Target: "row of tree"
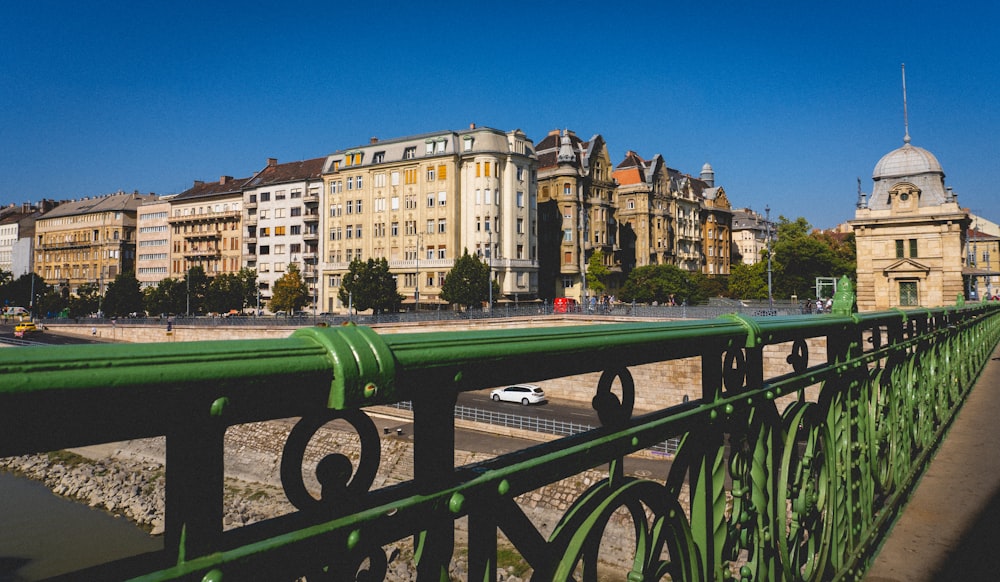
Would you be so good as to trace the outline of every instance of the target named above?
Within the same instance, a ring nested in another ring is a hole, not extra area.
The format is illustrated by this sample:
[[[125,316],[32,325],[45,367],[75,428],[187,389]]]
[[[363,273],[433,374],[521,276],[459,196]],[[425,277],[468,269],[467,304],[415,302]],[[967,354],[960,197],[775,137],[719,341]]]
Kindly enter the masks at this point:
[[[109,316],[122,316],[134,313],[168,314],[224,312],[257,308],[259,295],[256,271],[247,268],[209,278],[201,267],[192,267],[183,279],[166,278],[143,291],[133,273],[119,274],[102,295],[95,283],[81,285],[73,296],[65,286],[47,284],[39,275],[27,274],[13,280],[9,272],[0,271],[0,300],[5,305],[33,306],[37,315],[81,317],[100,311]],[[856,255],[853,234],[844,236],[814,231],[803,217],[792,221],[781,216],[777,228],[778,237],[771,250],[773,297],[813,297],[816,277],[855,276]],[[755,265],[734,264],[728,277],[685,271],[671,265],[653,265],[634,268],[618,290],[619,300],[646,303],[700,303],[709,297],[724,296],[742,299],[767,299],[767,256]],[[371,308],[375,313],[398,312],[404,299],[385,258],[353,261],[341,282],[339,297],[342,303],[362,312]],[[486,303],[490,296],[499,297],[499,286],[491,279],[488,265],[466,250],[446,276],[441,289],[442,300],[471,309]],[[273,312],[284,311],[290,313],[302,309],[312,298],[296,264],[290,264],[287,272],[275,282],[267,307]],[[599,249],[591,256],[587,271],[587,288],[592,295],[603,295],[614,277]]]

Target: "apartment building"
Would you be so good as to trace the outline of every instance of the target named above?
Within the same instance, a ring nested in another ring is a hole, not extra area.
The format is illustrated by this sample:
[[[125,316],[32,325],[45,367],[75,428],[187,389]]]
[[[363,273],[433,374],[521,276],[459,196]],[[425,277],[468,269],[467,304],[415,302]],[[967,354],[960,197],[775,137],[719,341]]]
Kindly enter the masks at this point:
[[[296,264],[308,287],[313,301],[310,307],[323,311],[319,306],[318,265],[322,213],[320,208],[323,185],[322,173],[327,157],[321,157],[308,160],[279,164],[277,158],[268,158],[266,165],[245,184],[242,195],[243,206],[244,240],[243,265],[257,271],[261,305],[265,306],[270,299],[274,283],[286,274],[289,264]]]
[[[776,226],[770,223],[766,217],[748,208],[733,210],[732,227],[732,235],[734,256],[738,256],[741,262],[748,265],[752,265],[766,259],[765,251],[768,245],[768,236],[772,244],[776,239]]]
[[[661,155],[657,153],[651,160],[645,160],[635,152],[630,150],[626,154],[625,158],[615,169],[613,177],[618,184],[617,193],[617,218],[621,248],[620,261],[623,271],[627,273],[635,267],[673,263],[673,216],[668,169]]]
[[[473,123],[468,130],[437,132],[389,140],[371,139],[368,144],[336,152],[327,158],[324,169],[324,256],[321,265],[324,281],[320,300],[326,311],[345,308],[338,296],[343,276],[354,259],[387,258],[405,304],[426,307],[443,303],[439,293],[448,272],[463,252],[476,253],[491,265],[491,272],[505,298],[531,299],[537,295],[536,194],[534,144],[519,130],[504,132],[489,128],[477,128]]]
[[[162,280],[170,276],[170,262],[171,238],[169,221],[171,196],[165,196],[158,199],[145,200],[137,209],[136,258],[135,274],[141,288],[154,287]]]
[[[155,194],[119,193],[64,202],[37,219],[35,227],[34,272],[51,284],[60,284],[75,294],[80,284],[97,283],[102,294],[108,283],[121,273],[134,272],[136,251],[136,217],[138,207],[146,200],[155,199]]]
[[[560,218],[561,237],[556,264],[541,264],[542,276],[556,279],[555,297],[571,297],[581,302],[590,295],[586,281],[587,264],[592,254],[598,250],[602,251],[605,263],[613,273],[621,274],[618,240],[618,226],[615,218],[616,198],[616,184],[612,176],[613,168],[604,139],[598,134],[585,142],[570,130],[553,130],[537,145],[538,167],[538,204],[553,204]]]
[[[234,179],[230,176],[223,176],[216,182],[195,181],[193,187],[177,195],[170,200],[170,215],[167,219],[170,229],[170,277],[177,279],[186,278],[188,269],[198,266],[202,267],[209,278],[224,273],[236,273],[241,269],[243,261],[241,227],[243,196],[242,190],[249,178]]]
[[[699,181],[705,186],[701,193],[701,210],[702,240],[703,244],[702,253],[704,260],[702,272],[708,275],[726,275],[730,274],[732,239],[732,215],[731,205],[723,188],[715,186],[714,172],[710,164],[706,163],[702,168]]]

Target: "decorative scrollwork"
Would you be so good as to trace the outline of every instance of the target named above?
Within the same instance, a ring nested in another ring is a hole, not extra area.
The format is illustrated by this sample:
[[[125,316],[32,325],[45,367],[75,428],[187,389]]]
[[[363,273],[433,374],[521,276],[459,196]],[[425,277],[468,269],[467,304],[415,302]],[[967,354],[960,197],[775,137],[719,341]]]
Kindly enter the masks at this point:
[[[630,419],[633,411],[635,397],[634,380],[627,368],[605,370],[600,377],[596,394],[592,400],[592,406],[597,413],[603,426],[613,428],[621,427]],[[612,392],[611,388],[616,377],[620,379],[622,394],[621,400]]]
[[[578,567],[582,566],[582,581],[596,581],[601,540],[612,517],[620,508],[625,510],[634,527],[636,549],[632,570],[628,575],[629,580],[660,580],[669,575],[672,580],[695,580],[699,579],[700,561],[684,511],[675,497],[669,495],[660,483],[627,477],[614,487],[609,479],[597,483],[581,496],[566,513],[554,530],[549,542],[559,560],[534,573],[534,578],[548,580],[573,580],[578,573]]]
[[[723,368],[723,378],[726,391],[732,393],[737,393],[743,391],[745,385],[746,373],[746,358],[742,349],[731,349],[726,352]]]
[[[826,570],[832,527],[827,523],[830,513],[830,477],[826,443],[828,435],[818,406],[811,403],[795,402],[784,413],[786,433],[779,476],[777,508],[788,510],[782,534],[778,536],[778,548],[786,579],[815,579]]]
[[[284,447],[281,462],[281,480],[287,498],[297,508],[304,511],[336,510],[339,514],[352,510],[351,499],[357,499],[371,487],[379,465],[381,454],[379,437],[373,421],[361,410],[323,410],[313,414],[302,417],[290,431]],[[355,471],[352,461],[345,455],[337,453],[325,455],[316,465],[315,475],[321,486],[320,498],[316,499],[306,488],[302,474],[306,447],[314,434],[326,424],[337,419],[347,421],[356,431],[360,439],[361,447],[360,461]]]
[[[799,338],[793,342],[791,354],[786,358],[786,362],[790,364],[796,373],[801,373],[805,371],[808,366],[809,356],[808,346],[804,339]]]

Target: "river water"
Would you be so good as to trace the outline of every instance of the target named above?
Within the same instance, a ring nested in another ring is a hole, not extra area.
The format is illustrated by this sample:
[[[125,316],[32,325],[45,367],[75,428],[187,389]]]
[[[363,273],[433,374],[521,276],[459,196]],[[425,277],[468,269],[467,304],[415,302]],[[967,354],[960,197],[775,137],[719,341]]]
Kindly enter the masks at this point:
[[[16,582],[38,580],[81,568],[145,552],[162,549],[162,538],[149,535],[126,519],[56,496],[40,483],[0,471],[0,582]]]

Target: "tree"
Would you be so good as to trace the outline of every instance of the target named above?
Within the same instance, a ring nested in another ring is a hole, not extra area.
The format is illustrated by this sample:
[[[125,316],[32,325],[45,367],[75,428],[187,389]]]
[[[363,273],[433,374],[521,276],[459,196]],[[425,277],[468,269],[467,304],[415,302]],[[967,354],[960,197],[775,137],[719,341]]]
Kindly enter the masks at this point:
[[[0,300],[4,305],[26,307],[38,307],[38,301],[45,293],[48,286],[42,276],[28,272],[13,280],[8,279],[6,283],[0,284]],[[34,298],[31,296],[34,291]],[[37,309],[33,310],[37,313]]]
[[[604,255],[601,249],[596,249],[588,261],[587,274],[587,285],[592,292],[596,295],[602,294],[606,289],[607,280],[611,273],[610,269],[604,264]]]
[[[99,286],[95,283],[84,283],[79,286],[75,296],[69,298],[69,316],[74,318],[88,315],[94,313],[98,310],[100,305],[99,292]]]
[[[188,268],[184,282],[185,284],[185,307],[182,311],[186,313],[201,314],[206,313],[206,308],[205,301],[209,284],[209,280],[202,266],[196,266]]]
[[[388,263],[385,258],[376,259],[370,258],[366,262],[359,259],[353,260],[349,266],[348,273],[344,275],[339,293],[340,301],[344,304],[349,304],[359,311],[372,309],[375,314],[386,312],[396,312],[400,309],[403,297],[397,290],[397,283],[389,269]]]
[[[242,280],[234,273],[223,273],[213,278],[209,284],[206,299],[206,306],[209,312],[225,313],[232,309],[240,310],[244,307],[245,295]]]
[[[778,240],[773,246],[773,286],[775,297],[787,298],[792,295],[807,296],[814,292],[816,277],[840,277],[844,275],[852,276],[855,270],[854,263],[849,258],[853,245],[847,242],[837,253],[831,245],[828,238],[818,233],[811,233],[811,226],[802,216],[792,222],[781,215],[778,226]]]
[[[692,303],[704,301],[707,297],[705,288],[698,283],[703,276],[699,273],[685,271],[673,265],[647,265],[632,270],[621,291],[622,300],[649,303],[655,302],[666,303],[672,299],[678,304],[685,301]]]
[[[289,263],[287,272],[274,283],[269,306],[272,312],[283,311],[290,313],[299,310],[308,303],[310,297],[308,287],[301,277],[297,264]]]
[[[240,308],[242,309],[251,306],[256,309],[259,299],[259,291],[257,281],[257,270],[245,267],[240,269],[236,274],[241,286],[243,296]]]
[[[108,286],[103,301],[102,309],[108,316],[126,316],[133,313],[143,312],[143,297],[138,280],[132,272],[118,274]]]
[[[732,265],[728,288],[730,296],[740,299],[767,299],[766,262],[759,262],[752,265],[748,265],[741,263]]]
[[[472,255],[465,249],[462,256],[456,260],[452,268],[446,276],[442,288],[441,297],[450,303],[465,306],[468,310],[489,300],[490,286],[490,279],[489,266],[480,260],[478,256]]]
[[[151,314],[177,314],[186,312],[187,294],[186,282],[168,277],[161,280],[156,287],[151,287],[144,290],[143,304],[146,311]]]

